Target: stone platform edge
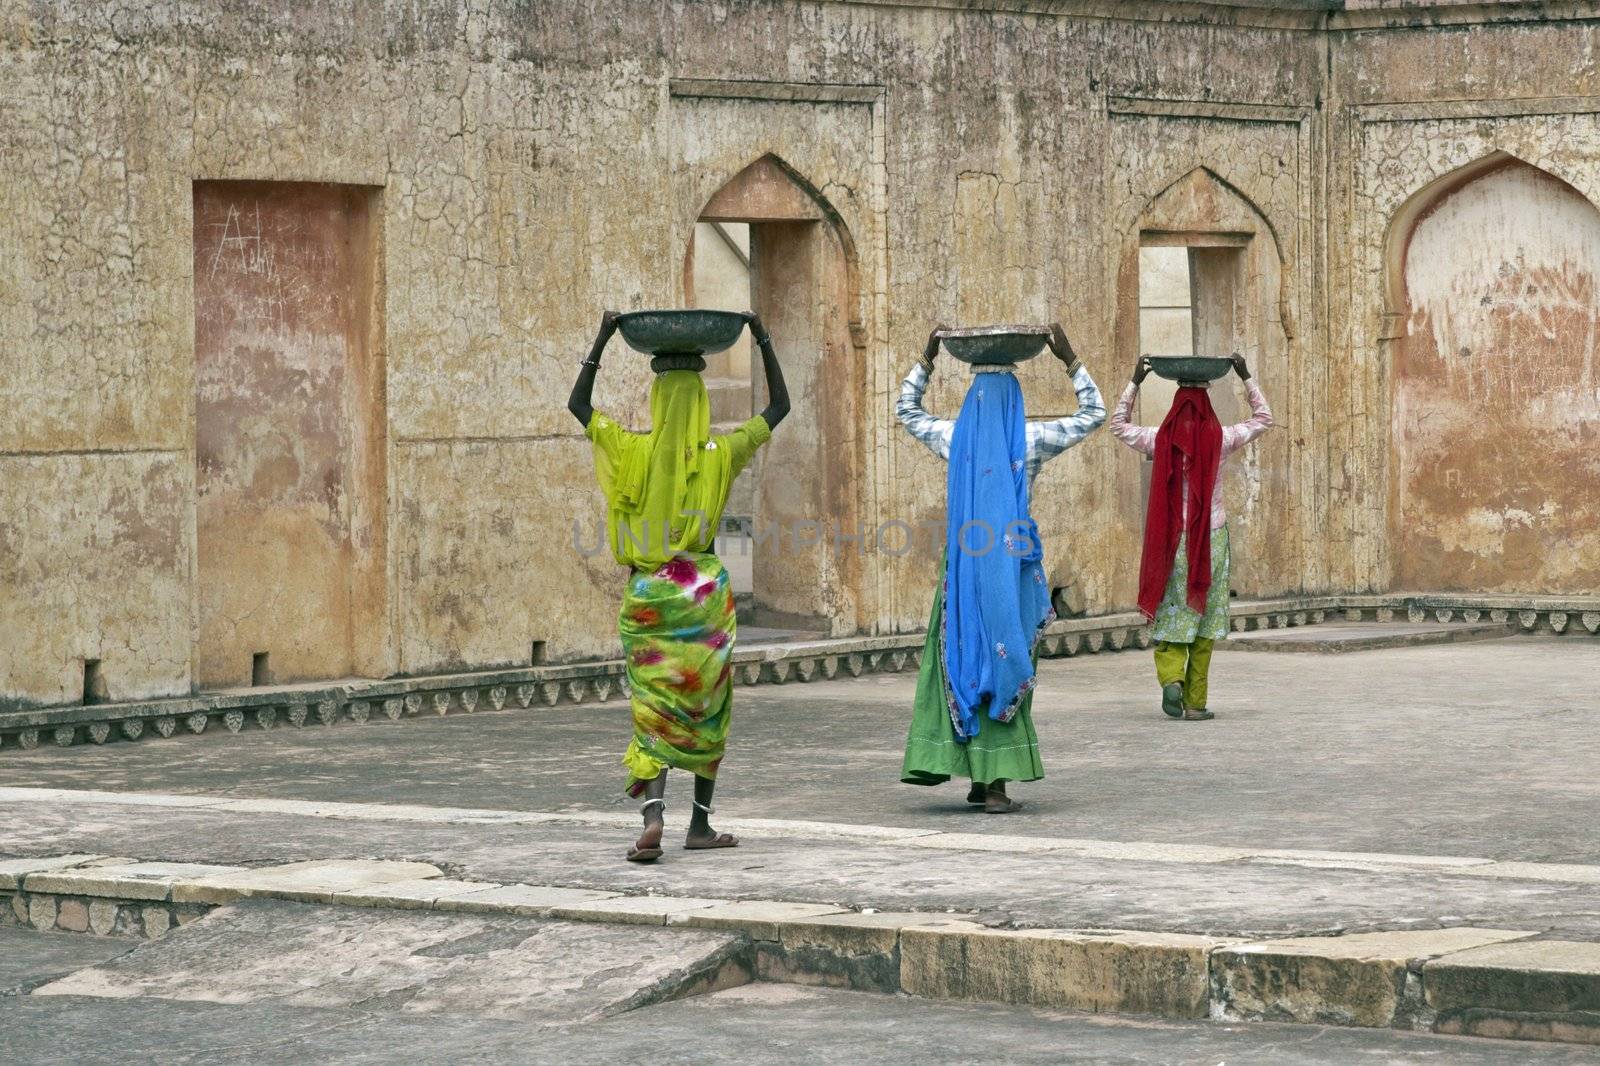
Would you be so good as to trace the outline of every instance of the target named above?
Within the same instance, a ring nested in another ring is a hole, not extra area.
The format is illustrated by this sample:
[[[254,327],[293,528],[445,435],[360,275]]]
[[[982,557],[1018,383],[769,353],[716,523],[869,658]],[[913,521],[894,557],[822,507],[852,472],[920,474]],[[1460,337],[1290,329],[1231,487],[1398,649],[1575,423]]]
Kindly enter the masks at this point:
[[[503,708],[607,703],[629,697],[624,663],[610,660],[385,679],[267,687],[152,700],[71,705],[0,712],[0,747],[32,750],[50,742],[58,746],[202,733],[216,723],[231,732],[289,726],[352,724]],[[1239,633],[1336,621],[1505,623],[1513,633],[1600,634],[1600,598],[1469,596],[1442,594],[1357,594],[1237,601],[1232,606],[1232,628]],[[919,632],[901,635],[852,637],[738,647],[732,657],[735,683],[742,685],[811,681],[918,668],[926,635]],[[1054,621],[1040,639],[1040,655],[1050,658],[1150,647],[1150,630],[1138,613],[1126,613]]]
[[[749,938],[756,979],[1038,1008],[1228,1021],[1276,1021],[1600,1044],[1600,943],[1542,940],[1537,932],[1471,926],[1255,940],[1231,937],[1121,930],[1022,929],[981,925],[968,914],[860,911],[832,904],[629,895],[565,887],[456,880],[427,863],[375,860],[317,860],[254,868],[154,862],[86,855],[0,860],[0,922],[40,929],[153,939],[242,898],[268,898],[295,902],[725,930]]]

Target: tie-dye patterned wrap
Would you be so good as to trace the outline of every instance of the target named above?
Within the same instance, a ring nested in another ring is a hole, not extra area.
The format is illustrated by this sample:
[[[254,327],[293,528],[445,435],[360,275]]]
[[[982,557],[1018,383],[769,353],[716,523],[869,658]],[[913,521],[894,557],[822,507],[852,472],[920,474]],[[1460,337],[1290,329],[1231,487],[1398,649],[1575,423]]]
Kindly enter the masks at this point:
[[[669,767],[692,771],[696,776],[715,779],[722,758],[731,715],[731,657],[736,631],[734,599],[726,569],[714,553],[681,553],[652,572],[636,571],[631,577],[618,621],[630,686],[634,736],[622,760],[629,771],[628,793],[637,797],[646,783]]]

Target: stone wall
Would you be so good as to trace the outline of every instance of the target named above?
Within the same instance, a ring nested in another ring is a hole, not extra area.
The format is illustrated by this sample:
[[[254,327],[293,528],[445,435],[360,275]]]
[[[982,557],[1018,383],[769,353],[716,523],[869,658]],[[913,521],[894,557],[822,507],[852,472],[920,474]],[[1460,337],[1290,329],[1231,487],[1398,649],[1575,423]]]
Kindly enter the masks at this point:
[[[562,401],[602,308],[680,305],[692,230],[713,195],[753,162],[771,155],[816,205],[841,256],[843,279],[816,299],[837,309],[838,327],[820,329],[818,382],[786,431],[822,434],[827,519],[918,522],[941,514],[943,468],[892,421],[893,392],[932,323],[1061,318],[1112,403],[1136,355],[1137,286],[1124,267],[1153,208],[1182,233],[1248,220],[1258,242],[1244,345],[1281,422],[1229,487],[1251,557],[1240,562],[1253,593],[1388,590],[1400,572],[1392,511],[1394,322],[1385,256],[1392,222],[1417,192],[1497,151],[1546,170],[1592,201],[1598,193],[1595,25],[1570,6],[1402,7],[1387,5],[1128,3],[677,2],[257,4],[81,3],[7,7],[0,30],[0,332],[5,354],[0,462],[0,708],[77,702],[87,660],[98,660],[106,699],[171,697],[239,675],[242,651],[269,651],[280,681],[343,668],[242,644],[214,669],[199,511],[195,183],[277,181],[370,189],[381,309],[370,339],[384,366],[373,445],[386,491],[337,501],[376,523],[364,545],[380,559],[344,637],[350,671],[371,676],[527,665],[537,642],[550,662],[614,655],[619,574],[608,558],[573,551],[573,517],[589,529],[601,513],[586,448]],[[1045,469],[1035,503],[1055,583],[1078,587],[1091,614],[1131,603],[1141,499],[1138,461],[1103,433]],[[924,624],[937,561],[927,553],[861,555],[848,543],[802,560],[838,632],[903,633]],[[1580,594],[1581,567],[1506,572],[1489,545],[1474,579],[1485,589]],[[596,400],[613,411],[643,411],[646,361],[617,345],[608,355]],[[1046,357],[1023,373],[1033,414],[1063,414],[1073,402],[1059,367]],[[943,365],[930,403],[952,412],[966,380]],[[1185,182],[1227,193],[1182,197]]]

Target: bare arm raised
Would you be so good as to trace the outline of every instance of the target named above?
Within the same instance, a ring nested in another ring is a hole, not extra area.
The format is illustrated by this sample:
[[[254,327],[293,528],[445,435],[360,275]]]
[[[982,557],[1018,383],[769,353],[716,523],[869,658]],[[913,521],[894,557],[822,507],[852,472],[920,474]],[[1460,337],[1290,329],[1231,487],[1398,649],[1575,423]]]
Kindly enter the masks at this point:
[[[771,431],[790,413],[790,401],[783,375],[769,335],[757,314],[745,311],[744,316],[761,352],[769,399],[769,403],[760,414]]]
[[[592,390],[600,364],[600,355],[617,328],[618,312],[608,310],[603,313],[601,325],[588,355],[580,364],[580,371],[569,398],[568,409],[586,430],[593,415]]]

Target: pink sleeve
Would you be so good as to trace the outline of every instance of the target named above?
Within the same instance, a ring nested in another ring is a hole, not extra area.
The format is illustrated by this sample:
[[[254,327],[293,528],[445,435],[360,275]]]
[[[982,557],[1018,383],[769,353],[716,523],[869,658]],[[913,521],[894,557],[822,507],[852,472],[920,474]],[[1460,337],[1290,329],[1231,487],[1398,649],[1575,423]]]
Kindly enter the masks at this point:
[[[1134,424],[1130,421],[1131,409],[1137,394],[1137,386],[1131,383],[1125,389],[1109,420],[1109,428],[1112,434],[1124,444],[1145,455],[1154,455],[1157,430],[1152,427],[1145,427]]]
[[[1274,425],[1273,417],[1264,396],[1253,378],[1247,381],[1247,390],[1252,416],[1245,421],[1224,428],[1222,453],[1226,455],[1253,441]]]

